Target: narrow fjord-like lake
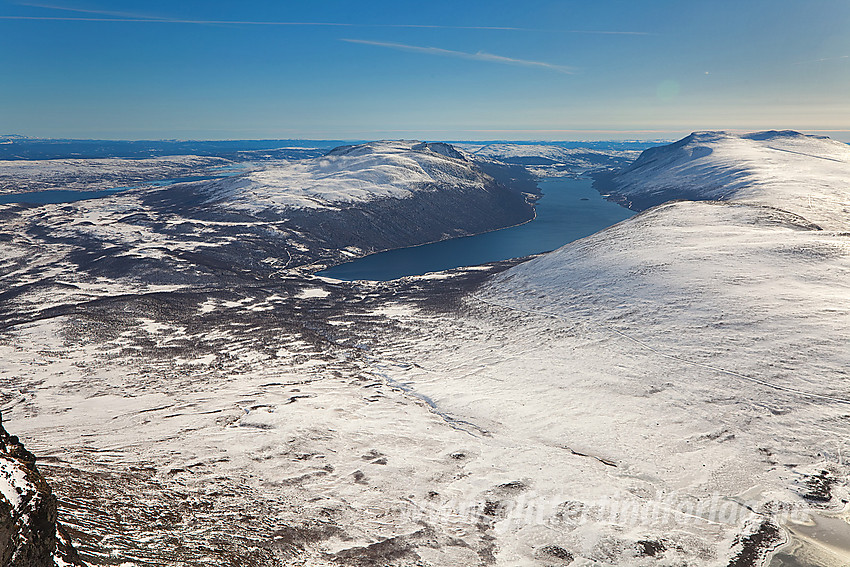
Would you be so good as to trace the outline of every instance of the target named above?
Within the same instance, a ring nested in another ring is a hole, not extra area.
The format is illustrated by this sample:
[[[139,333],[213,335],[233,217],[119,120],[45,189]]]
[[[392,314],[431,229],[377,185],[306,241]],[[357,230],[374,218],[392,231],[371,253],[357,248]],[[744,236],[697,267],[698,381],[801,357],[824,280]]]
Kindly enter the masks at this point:
[[[85,200],[101,198],[111,196],[126,190],[141,187],[163,187],[168,185],[186,182],[217,179],[234,175],[241,172],[237,169],[213,175],[207,175],[189,176],[176,178],[142,182],[132,186],[86,191],[55,189],[25,192],[0,194],[0,204],[22,204],[37,205],[70,203]]]
[[[536,203],[537,217],[528,223],[478,235],[447,240],[429,244],[377,253],[318,272],[316,275],[348,281],[359,280],[387,281],[405,276],[421,274],[464,266],[476,265],[553,250],[565,244],[590,235],[632,216],[634,212],[604,199],[592,186],[592,180],[560,178],[543,180],[539,184],[544,196]]]

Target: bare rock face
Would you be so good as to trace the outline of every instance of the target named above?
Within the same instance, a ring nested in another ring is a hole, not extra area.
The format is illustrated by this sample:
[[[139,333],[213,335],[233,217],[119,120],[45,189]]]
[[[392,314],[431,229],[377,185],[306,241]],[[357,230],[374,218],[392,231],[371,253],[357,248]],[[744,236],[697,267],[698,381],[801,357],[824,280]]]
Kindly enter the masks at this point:
[[[57,554],[57,501],[49,486],[39,472],[35,464],[36,459],[20,442],[17,437],[9,434],[2,425],[2,416],[0,416],[0,565],[12,567],[54,567]],[[80,564],[73,549],[59,553],[58,557],[67,556],[69,552],[73,557],[69,564]]]

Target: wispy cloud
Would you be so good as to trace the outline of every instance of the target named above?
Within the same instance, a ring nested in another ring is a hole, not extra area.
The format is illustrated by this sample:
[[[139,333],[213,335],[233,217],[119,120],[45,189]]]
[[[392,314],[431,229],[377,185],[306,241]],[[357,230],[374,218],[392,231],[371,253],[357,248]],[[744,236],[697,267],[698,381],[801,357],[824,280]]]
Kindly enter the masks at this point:
[[[58,21],[77,22],[109,22],[216,25],[286,26],[370,28],[404,28],[458,30],[512,31],[542,33],[559,33],[601,35],[632,35],[636,36],[653,35],[647,32],[629,31],[578,30],[539,29],[504,26],[461,26],[418,24],[379,24],[328,22],[270,21],[185,19],[161,17],[91,17],[47,16],[5,15],[0,15],[0,20]]]
[[[850,60],[850,55],[841,55],[843,56],[829,57],[812,60],[797,62],[793,63],[796,65],[812,64],[817,63],[829,61],[844,60]]]
[[[354,24],[323,22],[285,22],[230,20],[201,20],[166,18],[153,18],[115,17],[111,18],[47,16],[21,16],[1,15],[0,20],[60,21],[77,22],[110,22],[143,23],[186,24],[206,25],[223,24],[269,26],[315,26],[338,27],[355,27]]]
[[[52,10],[104,16],[109,16],[115,18],[138,20],[163,21],[168,19],[163,17],[124,12],[88,9],[33,2],[16,2],[15,5]]]
[[[52,16],[6,15],[0,16],[0,20],[64,21],[73,22],[114,22],[210,25],[220,24],[260,26],[303,26],[326,27],[428,29],[461,30],[506,31],[548,33],[590,34],[611,35],[652,35],[643,31],[537,29],[511,26],[468,26],[412,23],[386,24],[328,22],[274,21],[239,20],[214,20],[177,18],[143,15],[101,10],[96,10],[31,2],[16,2],[17,5],[36,8],[85,14],[90,16]]]
[[[520,66],[541,68],[572,75],[576,72],[575,68],[539,61],[514,58],[497,55],[481,51],[473,53],[446,49],[435,47],[425,47],[389,42],[354,39],[340,39],[345,42],[366,45],[439,56],[465,59]]]

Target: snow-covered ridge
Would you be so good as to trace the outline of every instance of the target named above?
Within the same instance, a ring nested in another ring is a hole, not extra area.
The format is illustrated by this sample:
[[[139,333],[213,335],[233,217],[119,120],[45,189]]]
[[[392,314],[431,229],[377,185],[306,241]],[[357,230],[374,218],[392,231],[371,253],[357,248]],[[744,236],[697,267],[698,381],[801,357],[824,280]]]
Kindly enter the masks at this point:
[[[601,182],[600,188],[635,209],[644,209],[674,199],[703,200],[732,200],[780,208],[802,216],[825,229],[846,229],[850,220],[850,146],[827,138],[804,135],[793,131],[768,131],[742,135],[719,132],[696,132],[675,143],[646,150],[631,166],[610,178],[610,185]]]
[[[196,184],[196,189],[207,196],[207,202],[246,212],[292,208],[330,208],[388,198],[403,199],[423,191],[452,188],[483,189],[492,180],[448,144],[430,144],[411,141],[380,141],[336,148],[323,157],[300,161],[246,174],[238,177]]]

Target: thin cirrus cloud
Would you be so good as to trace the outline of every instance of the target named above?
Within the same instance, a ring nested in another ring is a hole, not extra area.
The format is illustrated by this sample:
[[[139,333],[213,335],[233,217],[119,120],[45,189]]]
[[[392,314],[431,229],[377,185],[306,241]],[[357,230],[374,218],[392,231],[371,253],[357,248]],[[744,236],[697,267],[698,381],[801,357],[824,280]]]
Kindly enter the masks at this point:
[[[408,27],[492,30],[519,31],[532,31],[517,27],[451,26],[434,26],[414,24],[399,24],[395,25],[385,24],[367,25],[361,24],[330,22],[273,21],[253,20],[217,20],[176,18],[146,15],[131,13],[89,9],[32,2],[17,2],[21,6],[82,14],[87,16],[0,16],[0,19],[96,22],[166,23],[177,24],[212,25],[218,24],[263,26],[298,26],[333,27]]]
[[[593,30],[546,30],[509,26],[467,26],[411,23],[397,24],[381,24],[325,22],[274,21],[185,19],[143,15],[120,12],[88,9],[30,2],[17,2],[16,5],[52,10],[88,14],[88,16],[34,16],[22,15],[16,16],[6,15],[0,16],[0,20],[24,20],[95,22],[165,23],[178,24],[211,25],[220,24],[262,26],[301,26],[367,28],[409,28],[498,31],[539,32],[549,32],[579,34],[622,35],[651,35],[641,31]]]
[[[803,65],[812,64],[830,61],[845,60],[850,59],[850,55],[840,55],[842,56],[829,57],[806,61],[795,62],[794,65]]]
[[[646,32],[632,31],[578,30],[554,30],[526,28],[505,26],[459,26],[424,24],[376,24],[333,22],[268,21],[183,19],[159,17],[84,17],[50,16],[0,15],[0,20],[58,21],[77,22],[109,22],[212,25],[286,26],[332,27],[367,28],[406,28],[460,30],[507,31],[546,33],[559,33],[601,35],[633,35],[637,36],[652,35]]]
[[[544,31],[525,28],[485,26],[451,26],[416,24],[359,24],[335,22],[262,21],[238,20],[207,20],[143,17],[78,17],[56,16],[26,16],[0,15],[0,20],[60,21],[75,22],[109,22],[142,23],[177,24],[212,25],[286,26],[333,27],[394,28],[415,28],[438,29],[473,30],[516,31]],[[574,33],[622,33],[620,32],[585,32],[578,31]]]
[[[15,4],[21,6],[44,9],[102,16],[108,16],[117,19],[126,19],[134,21],[145,21],[158,22],[167,21],[169,18],[132,13],[115,11],[97,10],[72,7],[60,6],[49,4],[26,2],[16,2]]]
[[[575,68],[546,62],[514,58],[497,55],[481,51],[472,53],[435,47],[426,47],[390,42],[355,39],[340,39],[345,42],[379,47],[402,51],[412,52],[438,56],[496,63],[509,65],[539,68],[550,70],[566,74],[575,74]]]

